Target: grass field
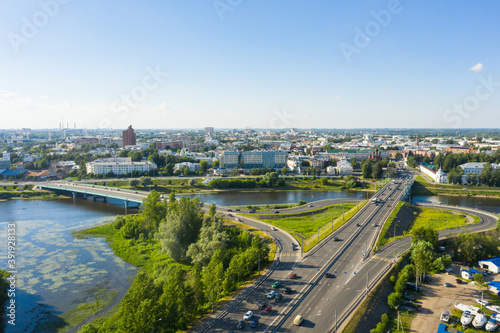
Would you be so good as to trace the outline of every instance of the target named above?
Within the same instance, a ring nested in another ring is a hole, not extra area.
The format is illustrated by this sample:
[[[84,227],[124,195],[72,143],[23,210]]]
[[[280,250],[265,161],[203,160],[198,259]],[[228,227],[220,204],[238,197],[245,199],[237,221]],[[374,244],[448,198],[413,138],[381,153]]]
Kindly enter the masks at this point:
[[[264,219],[263,221],[267,223],[291,230],[307,238],[311,237],[314,234],[321,228],[327,224],[342,216],[343,208],[345,213],[357,205],[350,203],[334,205],[324,212],[318,214],[307,216],[291,216],[276,220]]]
[[[445,229],[458,227],[466,225],[469,221],[470,218],[474,221],[471,223],[476,223],[481,220],[477,217],[473,216],[463,213],[454,213],[448,210],[441,210],[429,208],[419,207],[420,212],[416,216],[414,220],[411,228],[410,233],[415,229],[421,227],[430,226],[436,230],[441,230]]]

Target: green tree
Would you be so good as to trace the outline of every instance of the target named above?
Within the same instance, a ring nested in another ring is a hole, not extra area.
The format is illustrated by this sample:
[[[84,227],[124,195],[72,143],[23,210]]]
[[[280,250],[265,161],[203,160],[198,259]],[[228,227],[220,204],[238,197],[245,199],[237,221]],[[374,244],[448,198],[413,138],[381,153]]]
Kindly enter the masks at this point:
[[[189,181],[189,185],[192,186],[196,185],[195,184],[195,179],[190,179]]]
[[[139,185],[140,181],[137,179],[130,179],[129,182],[129,186],[135,188],[133,187],[137,187]]]
[[[357,162],[355,158],[351,158],[350,161],[351,165],[353,169],[357,169]]]
[[[370,161],[365,161],[365,163],[363,163],[362,170],[362,174],[363,178],[370,178],[372,175],[372,166]]]
[[[421,241],[425,241],[430,243],[433,247],[434,248],[436,248],[438,244],[438,232],[431,227],[429,226],[420,226],[422,227],[415,228],[412,233],[413,234],[412,239],[412,244]]]
[[[127,150],[123,150],[119,152],[118,157],[128,157],[129,155],[129,151]]]
[[[239,176],[239,171],[237,167],[236,167],[230,171],[230,176],[234,177]]]
[[[275,186],[277,184],[279,176],[277,172],[269,172],[264,175],[263,180],[266,185],[266,186],[271,187]]]
[[[165,204],[161,202],[160,193],[153,190],[147,197],[143,199],[142,210],[142,216],[145,223],[145,229],[151,232],[156,232],[160,223],[165,217],[167,209]]]
[[[140,180],[139,180],[142,186],[147,186],[152,185],[153,182],[152,182],[151,178],[146,176],[144,176],[140,177]]]
[[[204,160],[200,161],[200,173],[201,175],[205,175],[208,171],[209,165],[208,167],[208,162]]]
[[[474,274],[474,281],[478,283],[479,285],[483,285],[484,283],[484,276],[482,274],[478,273]]]

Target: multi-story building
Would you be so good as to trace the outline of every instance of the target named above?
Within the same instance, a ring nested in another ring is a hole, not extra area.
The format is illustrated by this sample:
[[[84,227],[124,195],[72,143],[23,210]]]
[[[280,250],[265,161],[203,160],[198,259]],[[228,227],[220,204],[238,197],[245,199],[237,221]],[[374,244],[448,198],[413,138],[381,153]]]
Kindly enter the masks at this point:
[[[468,174],[476,174],[480,175],[483,171],[485,163],[486,162],[471,162],[460,165],[459,167],[463,170],[465,175]],[[491,165],[494,170],[500,169],[500,164],[493,164],[495,163],[491,164]]]
[[[0,161],[0,170],[6,169],[10,169],[11,168],[11,164],[10,153],[6,152],[3,152],[2,160],[1,158]]]
[[[122,133],[122,144],[124,147],[127,146],[135,146],[136,144],[136,135],[134,132],[134,130],[131,125],[130,125],[126,131],[125,129]]]
[[[251,151],[249,152],[223,152],[221,155],[220,167],[230,169],[228,168],[240,167],[246,169],[261,168],[265,167],[274,168],[281,168],[286,166],[287,153],[282,151]]]
[[[148,172],[157,169],[157,165],[153,162],[145,161],[147,162],[132,162],[130,158],[109,158],[107,159],[100,159],[86,164],[87,173],[98,174],[106,174],[111,172],[117,175],[127,174],[135,171],[142,172]]]
[[[181,168],[187,167],[190,172],[198,172],[200,169],[200,164],[198,163],[182,162],[184,163],[176,163],[174,166],[174,171],[181,170],[183,169]]]
[[[238,152],[233,152],[225,151],[221,153],[220,162],[220,168],[231,169],[236,168],[234,167],[239,167],[239,157],[240,153]]]
[[[209,135],[213,135],[214,131],[214,128],[212,127],[205,127],[204,130],[204,132],[208,134]]]

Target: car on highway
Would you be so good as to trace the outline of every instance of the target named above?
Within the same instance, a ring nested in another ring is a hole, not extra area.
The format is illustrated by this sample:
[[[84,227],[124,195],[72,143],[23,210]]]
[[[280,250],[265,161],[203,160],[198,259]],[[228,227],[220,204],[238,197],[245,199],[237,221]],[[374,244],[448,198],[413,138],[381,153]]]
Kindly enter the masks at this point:
[[[241,320],[242,321],[239,321],[236,327],[239,329],[244,329],[245,327],[245,321]]]
[[[291,279],[295,279],[297,276],[297,274],[295,273],[291,273],[293,274],[290,274],[289,278]]]
[[[279,214],[281,212],[277,211],[274,211],[275,214]]]
[[[274,290],[271,290],[267,296],[268,299],[273,299],[275,297],[276,293]]]
[[[250,324],[249,326],[252,328],[256,328],[258,326],[259,322],[259,321],[258,319],[254,319]]]
[[[235,213],[236,212],[240,211],[240,209],[235,209]]]
[[[250,320],[253,316],[253,312],[251,311],[247,311],[243,317],[244,320]]]
[[[334,236],[333,241],[339,241],[339,238],[336,236]]]
[[[309,204],[308,207],[313,207],[313,205],[311,204]]]
[[[248,211],[250,212],[248,213],[254,213],[257,211],[253,209]]]
[[[324,276],[326,278],[331,278],[335,277],[334,274],[327,272],[326,272]]]
[[[238,218],[235,218],[236,221],[241,222],[242,222],[242,220]]]
[[[377,224],[376,223],[372,223],[373,228],[374,227],[377,227]]]
[[[278,288],[281,284],[281,282],[279,281],[275,281],[272,286],[272,288]]]
[[[272,307],[271,306],[267,306],[264,310],[263,312],[264,314],[268,314],[272,311]]]
[[[356,223],[356,227],[359,227],[362,226],[358,223]]]
[[[304,319],[301,315],[297,315],[294,319],[293,324],[297,326],[300,326],[302,323]]]
[[[276,294],[274,298],[275,302],[279,302],[283,297],[281,293],[277,293],[279,294]]]
[[[271,229],[272,231],[276,231],[278,229],[276,227],[272,226]]]
[[[234,210],[230,209],[227,209],[228,212],[232,212]]]
[[[229,217],[233,217],[233,216],[230,212],[228,215]]]

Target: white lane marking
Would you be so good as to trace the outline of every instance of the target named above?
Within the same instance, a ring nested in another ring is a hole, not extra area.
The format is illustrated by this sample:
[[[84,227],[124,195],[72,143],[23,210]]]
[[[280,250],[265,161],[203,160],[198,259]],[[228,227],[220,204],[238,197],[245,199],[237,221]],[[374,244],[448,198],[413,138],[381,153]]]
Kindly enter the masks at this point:
[[[321,316],[321,311],[320,309],[317,315],[317,316]]]

